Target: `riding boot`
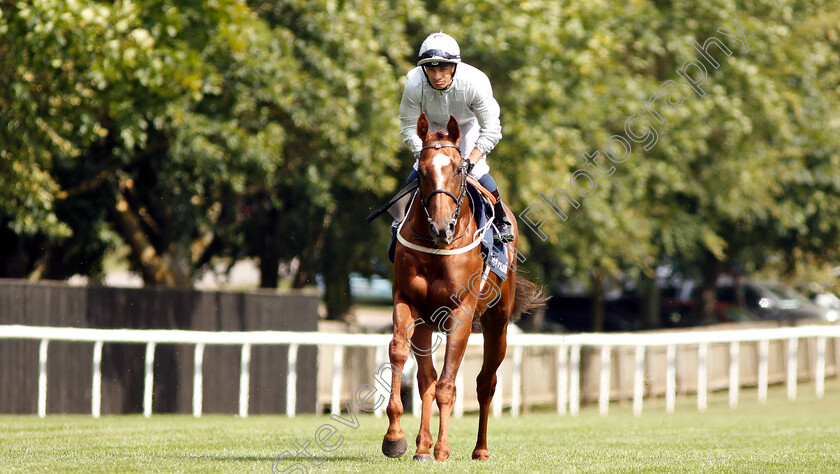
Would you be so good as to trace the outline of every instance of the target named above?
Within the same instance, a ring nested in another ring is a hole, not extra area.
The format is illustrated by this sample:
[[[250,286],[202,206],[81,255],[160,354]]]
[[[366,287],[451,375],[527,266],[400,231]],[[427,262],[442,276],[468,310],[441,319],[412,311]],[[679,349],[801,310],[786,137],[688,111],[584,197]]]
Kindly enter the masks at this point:
[[[494,243],[506,243],[512,241],[514,237],[512,233],[512,225],[506,214],[501,199],[497,196],[493,196],[498,199],[494,205],[494,224],[498,231],[494,238]]]

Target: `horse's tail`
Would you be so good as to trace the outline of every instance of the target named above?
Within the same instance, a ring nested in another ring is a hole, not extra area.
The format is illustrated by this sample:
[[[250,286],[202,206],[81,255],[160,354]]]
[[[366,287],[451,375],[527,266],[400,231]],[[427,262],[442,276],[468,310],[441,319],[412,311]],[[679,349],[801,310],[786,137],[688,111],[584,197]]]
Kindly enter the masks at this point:
[[[514,305],[511,315],[511,321],[518,321],[523,314],[544,305],[549,298],[544,289],[526,278],[520,273],[522,269],[517,269],[516,280],[516,287]]]

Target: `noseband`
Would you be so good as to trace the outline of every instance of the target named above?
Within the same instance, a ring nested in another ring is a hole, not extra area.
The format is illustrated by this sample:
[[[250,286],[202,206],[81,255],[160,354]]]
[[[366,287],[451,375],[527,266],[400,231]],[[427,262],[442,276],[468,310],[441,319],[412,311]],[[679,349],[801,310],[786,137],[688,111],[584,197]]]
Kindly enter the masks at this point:
[[[463,201],[466,194],[466,182],[468,173],[467,171],[469,160],[461,155],[461,165],[457,171],[461,176],[461,181],[459,195],[457,196],[447,190],[441,189],[436,189],[430,192],[428,196],[424,195],[421,187],[418,187],[418,192],[420,196],[421,204],[427,216],[427,219],[431,224],[432,220],[428,207],[429,200],[436,194],[444,194],[452,198],[456,204],[456,209],[451,222],[455,223],[459,218]],[[460,154],[460,149],[457,145],[451,144],[441,144],[439,141],[437,144],[422,147],[421,151],[429,149],[452,148],[458,149]]]

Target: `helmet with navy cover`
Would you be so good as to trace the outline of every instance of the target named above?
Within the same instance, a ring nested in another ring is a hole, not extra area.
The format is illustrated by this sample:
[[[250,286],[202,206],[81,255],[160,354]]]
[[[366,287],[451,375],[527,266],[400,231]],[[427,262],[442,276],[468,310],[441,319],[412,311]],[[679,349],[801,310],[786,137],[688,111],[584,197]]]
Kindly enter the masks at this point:
[[[443,32],[430,34],[423,42],[420,47],[417,65],[424,66],[435,67],[450,63],[461,63],[460,49],[456,40]]]

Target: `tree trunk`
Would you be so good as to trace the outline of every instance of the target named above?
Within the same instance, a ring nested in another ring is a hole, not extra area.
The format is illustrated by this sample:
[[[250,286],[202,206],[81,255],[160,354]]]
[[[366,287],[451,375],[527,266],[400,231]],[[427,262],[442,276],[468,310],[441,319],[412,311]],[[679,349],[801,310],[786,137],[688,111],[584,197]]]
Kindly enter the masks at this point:
[[[591,309],[592,331],[595,332],[602,332],[604,329],[605,313],[604,288],[603,290],[604,279],[603,272],[599,267],[594,267],[592,271],[591,287],[592,293],[592,305]]]
[[[276,289],[279,285],[279,268],[280,260],[277,255],[266,255],[267,252],[260,257],[260,288],[267,288]]]
[[[743,286],[743,275],[739,272],[735,274],[733,284],[733,288],[735,295],[735,300],[739,308],[746,311],[747,307],[745,297]]]
[[[314,283],[314,277],[317,270],[317,262],[324,259],[323,253],[325,248],[325,240],[332,222],[332,211],[325,213],[323,218],[321,227],[314,234],[306,237],[315,242],[310,245],[305,246],[302,250],[299,256],[300,262],[299,270],[293,281],[293,288],[301,288],[307,285]],[[329,262],[331,261],[328,256],[325,261]],[[327,272],[322,270],[322,274]]]
[[[658,328],[662,326],[661,315],[661,294],[656,282],[656,278],[647,278],[643,276],[640,285],[640,291],[641,303],[644,321],[647,328]]]
[[[282,241],[281,239],[279,226],[276,224],[280,222],[278,210],[272,206],[265,217],[265,231],[263,232],[260,259],[260,287],[276,289],[279,285],[279,279],[280,251],[278,243]]]
[[[326,272],[324,276],[325,280],[325,284],[324,299],[327,312],[326,319],[331,320],[343,320],[349,311],[352,304],[352,297],[350,291],[349,274],[345,271],[335,271],[333,272]]]
[[[111,210],[122,238],[127,242],[140,263],[142,277],[145,286],[192,287],[192,278],[190,257],[191,253],[189,248],[185,248],[186,244],[178,243],[173,243],[165,253],[160,254],[146,235],[140,222],[140,218],[132,208],[122,193],[118,191],[116,206]]]
[[[715,310],[715,306],[717,295],[717,280],[722,270],[723,262],[710,252],[706,252],[705,260],[702,266],[702,277],[701,288],[697,303],[695,307],[695,320],[704,325],[716,323]]]

